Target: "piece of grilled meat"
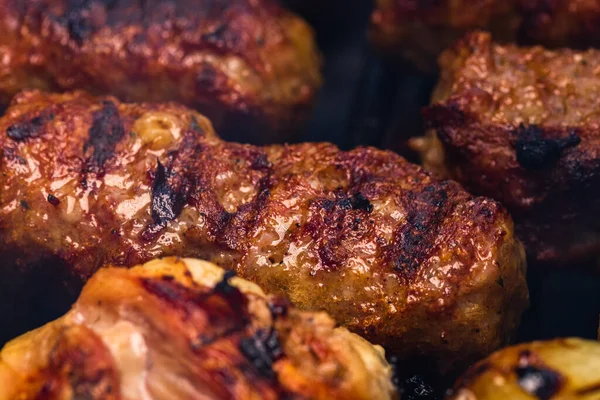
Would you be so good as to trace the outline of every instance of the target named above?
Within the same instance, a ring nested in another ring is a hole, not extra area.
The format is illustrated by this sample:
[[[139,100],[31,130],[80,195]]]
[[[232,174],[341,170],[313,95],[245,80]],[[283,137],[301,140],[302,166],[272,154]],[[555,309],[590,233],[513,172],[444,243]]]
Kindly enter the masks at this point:
[[[78,300],[66,315],[7,344],[0,354],[0,400],[53,398],[68,399],[318,399],[396,399],[391,377],[392,369],[386,361],[381,347],[372,345],[344,328],[336,328],[333,320],[325,313],[301,312],[280,299],[266,296],[258,286],[238,278],[231,278],[215,265],[194,259],[167,258],[153,261],[129,270],[118,268],[101,268],[88,282]]]
[[[83,89],[98,94],[110,94],[129,101],[176,101],[197,109],[210,118],[224,137],[244,142],[270,143],[287,141],[299,131],[310,110],[313,98],[320,84],[320,59],[311,28],[302,20],[279,6],[276,0],[24,0],[0,0],[0,51],[3,55],[0,65],[0,104],[6,105],[14,94],[24,89],[39,89],[57,91]]]
[[[492,32],[497,40],[517,42],[524,44],[540,44],[550,47],[565,47],[584,48],[600,45],[600,0],[397,0],[377,0],[376,9],[372,16],[371,36],[376,45],[388,53],[397,55],[410,61],[423,70],[432,71],[436,70],[436,60],[440,53],[469,31],[480,29]]]
[[[523,344],[501,350],[477,364],[465,373],[448,396],[448,400],[519,400],[542,399],[596,400],[600,398],[600,342],[571,338]]]
[[[207,119],[178,105],[121,104],[115,98],[95,98],[83,93],[47,94],[33,91],[18,95],[0,123],[0,194],[0,254],[4,261],[0,274],[3,322],[27,315],[17,296],[30,300],[32,307],[48,307],[50,294],[41,299],[39,286],[47,282],[39,276],[60,277],[67,285],[49,284],[42,292],[63,292],[77,284],[64,276],[86,279],[104,262],[128,267],[165,254],[208,259],[260,285],[269,293],[286,295],[301,309],[328,311],[339,323],[404,357],[422,357],[436,362],[443,371],[466,364],[493,351],[512,337],[527,300],[523,246],[513,235],[513,222],[505,209],[493,200],[472,197],[453,181],[439,181],[395,154],[367,147],[345,152],[327,143],[261,147],[224,142],[215,135]],[[13,306],[14,317],[4,317]]]
[[[582,52],[571,50],[550,51],[540,47],[524,48],[494,44],[488,33],[472,33],[441,57],[441,79],[433,96],[433,104],[423,112],[426,125],[433,130],[428,139],[413,141],[413,146],[422,152],[425,166],[459,181],[475,194],[493,197],[506,205],[516,222],[517,236],[524,241],[528,256],[539,261],[565,262],[596,255],[600,249],[600,222],[591,217],[600,206],[600,79],[597,74],[600,52],[592,50]]]

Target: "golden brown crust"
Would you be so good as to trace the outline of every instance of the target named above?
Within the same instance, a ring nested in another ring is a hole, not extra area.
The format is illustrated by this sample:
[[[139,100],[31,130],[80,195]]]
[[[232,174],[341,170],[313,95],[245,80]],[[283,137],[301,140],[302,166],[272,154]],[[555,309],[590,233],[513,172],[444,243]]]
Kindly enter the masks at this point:
[[[206,114],[226,137],[242,141],[267,143],[287,140],[299,128],[309,112],[313,97],[320,84],[320,61],[312,30],[304,21],[283,9],[273,0],[250,1],[168,0],[135,1],[129,0],[102,1],[98,0],[37,0],[29,1],[1,0],[0,5],[0,50],[3,55],[0,65],[0,102],[5,104],[21,89],[37,89],[58,91],[84,89],[97,94],[110,94],[129,101],[176,101],[195,108]]]
[[[462,376],[448,395],[447,400],[504,400],[557,399],[592,400],[600,398],[600,343],[595,341],[570,338],[528,343],[503,349],[475,365]]]
[[[376,44],[390,53],[398,55],[414,63],[421,69],[432,71],[436,69],[436,60],[439,54],[467,32],[479,29],[490,31],[496,39],[503,42],[516,41],[526,44],[540,44],[550,47],[588,48],[600,45],[600,0],[440,0],[436,1],[424,0],[378,0],[376,9],[373,13],[371,35]]]
[[[476,194],[493,197],[507,206],[517,223],[518,236],[524,241],[529,255],[537,260],[564,261],[595,254],[600,246],[599,225],[590,215],[599,206],[600,154],[598,131],[600,124],[600,79],[596,76],[600,52],[592,50],[582,52],[571,50],[550,51],[540,47],[526,48],[496,45],[486,33],[475,33],[468,36],[441,57],[442,72],[441,79],[433,97],[433,104],[425,112],[426,124],[436,132],[444,149],[443,159],[431,156],[431,150],[439,154],[439,142],[432,140],[421,148],[425,155],[426,166],[455,178]]]
[[[380,347],[374,346],[343,328],[335,328],[333,320],[323,313],[301,312],[279,298],[268,297],[254,284],[224,274],[224,270],[208,263],[192,259],[166,258],[130,269],[102,268],[90,279],[71,311],[59,319],[12,341],[0,353],[0,399],[154,399],[351,399],[360,400],[396,398],[389,366]]]
[[[329,143],[314,143],[262,148],[220,141],[207,120],[178,105],[121,104],[114,98],[94,98],[82,93],[55,95],[29,92],[19,95],[0,123],[1,168],[0,185],[0,253],[7,262],[2,272],[27,294],[28,280],[44,271],[61,268],[85,280],[103,263],[130,266],[164,254],[206,258],[257,283],[271,293],[284,294],[302,309],[326,309],[338,322],[405,357],[431,358],[445,371],[492,351],[512,336],[527,301],[523,248],[514,236],[511,218],[503,207],[489,199],[473,198],[454,182],[439,181],[393,153],[364,147],[345,153]]]

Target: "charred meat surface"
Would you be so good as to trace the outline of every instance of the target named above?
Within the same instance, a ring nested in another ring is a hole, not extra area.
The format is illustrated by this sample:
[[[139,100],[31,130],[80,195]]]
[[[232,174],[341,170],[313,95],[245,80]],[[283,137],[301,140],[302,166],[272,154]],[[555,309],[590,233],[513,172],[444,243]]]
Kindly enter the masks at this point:
[[[269,293],[284,295],[303,310],[327,310],[339,323],[406,358],[417,357],[434,362],[442,371],[451,371],[488,354],[512,338],[528,299],[523,248],[514,235],[512,219],[504,208],[493,200],[472,197],[456,182],[436,180],[419,167],[390,152],[362,147],[345,153],[327,142],[259,147],[226,142],[216,136],[207,118],[176,104],[124,104],[113,98],[95,98],[83,93],[47,94],[33,91],[18,95],[0,123],[0,190],[0,253],[4,261],[0,282],[13,282],[9,287],[23,298],[38,297],[27,289],[40,270],[63,270],[84,281],[102,264],[132,266],[163,255],[204,258],[262,286]],[[24,141],[8,137],[8,128],[47,113],[55,115]],[[99,113],[110,113],[103,137],[110,146],[95,139],[95,149],[103,148],[102,165],[97,164],[88,145]],[[2,313],[15,320],[28,315],[16,296],[1,301]],[[112,141],[119,125],[125,133],[117,144]],[[45,291],[62,293],[72,285],[66,284]],[[55,205],[48,201],[49,193],[60,201]]]
[[[592,400],[600,398],[600,342],[573,338],[527,343],[501,350],[475,365],[460,378],[448,396],[448,400],[497,400],[505,399],[524,400],[537,399],[541,400],[562,399]]]
[[[128,269],[103,267],[89,280],[71,311],[55,321],[9,342],[0,353],[0,399],[7,399],[154,399],[392,399],[397,398],[391,379],[391,368],[385,360],[383,349],[342,328],[336,328],[333,320],[325,313],[303,312],[287,304],[285,315],[270,313],[271,304],[282,304],[280,299],[265,295],[258,286],[230,275],[214,264],[194,259],[164,258]]]
[[[480,29],[491,32],[497,40],[533,44],[539,44],[549,47],[561,47],[586,48],[600,46],[600,0],[403,0],[376,0],[376,9],[372,16],[371,37],[376,44],[387,52],[408,60],[420,68],[429,71],[436,70],[436,60],[440,53],[469,31]]]
[[[269,143],[286,141],[294,136],[308,116],[314,95],[320,84],[320,58],[311,28],[300,18],[281,8],[275,0],[153,0],[142,1],[121,0],[0,0],[0,50],[3,56],[0,66],[0,103],[6,105],[15,94],[24,89],[63,91],[82,89],[98,94],[109,94],[128,101],[174,101],[190,106],[209,116],[224,137],[244,142]],[[35,130],[34,122],[27,128]]]
[[[517,236],[524,241],[528,256],[539,261],[564,262],[597,255],[600,248],[600,223],[592,217],[600,205],[600,79],[597,74],[600,52],[595,50],[579,51],[565,49],[552,51],[539,47],[521,47],[495,44],[488,33],[472,33],[441,57],[441,78],[433,97],[433,104],[425,110],[424,117],[427,127],[433,129],[426,140],[416,140],[416,147],[422,152],[425,167],[457,180],[474,193],[494,198],[506,205],[516,222]]]

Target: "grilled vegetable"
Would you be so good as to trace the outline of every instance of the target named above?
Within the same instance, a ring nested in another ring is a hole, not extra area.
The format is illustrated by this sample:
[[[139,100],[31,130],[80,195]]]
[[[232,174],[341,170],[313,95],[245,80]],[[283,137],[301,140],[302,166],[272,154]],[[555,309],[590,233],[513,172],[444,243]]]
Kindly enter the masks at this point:
[[[212,264],[194,259],[165,258],[129,269],[102,268],[89,280],[77,302],[66,315],[7,344],[0,354],[0,400],[53,398],[68,399],[284,399],[391,399],[396,397],[391,380],[391,368],[385,360],[382,349],[349,332],[344,328],[334,328],[334,321],[324,313],[300,312],[279,298],[267,296],[256,285],[238,278],[230,278],[230,274]]]
[[[465,373],[448,396],[448,400],[488,400],[499,399],[524,400],[539,399],[550,400],[554,399],[591,400],[600,398],[600,342],[570,338],[524,344],[501,350],[477,364]]]

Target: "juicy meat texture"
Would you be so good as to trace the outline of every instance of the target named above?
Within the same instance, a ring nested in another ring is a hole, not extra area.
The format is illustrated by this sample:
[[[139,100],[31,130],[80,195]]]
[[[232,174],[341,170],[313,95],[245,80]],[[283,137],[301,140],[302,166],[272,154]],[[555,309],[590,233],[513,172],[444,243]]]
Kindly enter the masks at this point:
[[[60,95],[28,92],[18,95],[0,123],[0,169],[0,254],[6,262],[1,271],[3,315],[15,308],[11,320],[27,317],[22,303],[30,302],[33,308],[47,307],[50,295],[43,300],[31,291],[47,282],[38,276],[54,277],[61,284],[49,283],[43,292],[77,290],[76,279],[85,280],[104,262],[129,267],[159,256],[174,255],[207,259],[260,285],[269,293],[285,295],[303,310],[326,310],[341,324],[404,357],[418,357],[435,362],[442,371],[452,370],[490,353],[511,338],[528,301],[523,247],[514,236],[512,220],[506,210],[493,200],[472,197],[455,182],[437,180],[395,154],[371,148],[343,152],[329,143],[314,143],[261,147],[225,142],[217,137],[207,119],[188,109],[172,104],[124,104],[111,97],[95,98],[80,92]]]
[[[0,51],[3,56],[0,62],[0,104],[6,105],[15,94],[24,89],[37,89],[56,91],[83,89],[96,94],[111,94],[123,100],[151,102],[176,101],[196,109],[209,117],[224,137],[244,142],[266,143],[283,142],[292,138],[299,132],[311,109],[312,101],[321,81],[319,55],[312,30],[302,19],[284,9],[274,0],[0,0]]]
[[[441,78],[433,97],[433,103],[424,113],[426,125],[433,130],[427,140],[418,142],[416,147],[422,151],[425,166],[457,180],[475,194],[493,197],[506,205],[516,222],[517,235],[524,243],[529,257],[539,261],[565,262],[596,255],[600,249],[600,223],[592,217],[600,205],[600,77],[596,68],[600,60],[600,52],[595,50],[582,51],[568,50],[549,51],[541,47],[520,47],[495,44],[488,33],[472,33],[441,57]]]
[[[539,44],[549,47],[587,48],[600,45],[600,0],[397,0],[377,0],[376,7],[371,19],[371,35],[374,42],[387,53],[396,55],[408,60],[421,69],[433,72],[436,68],[436,60],[440,53],[469,31],[480,29],[492,32],[496,39],[508,42],[519,42],[523,44]]]
[[[522,344],[501,350],[475,365],[462,376],[448,396],[446,400],[502,400],[506,399],[517,400],[547,399],[594,400],[600,398],[600,343],[596,341],[568,338]]]
[[[232,278],[222,269],[212,264],[194,259],[165,258],[129,269],[103,267],[89,280],[78,300],[66,315],[7,344],[0,353],[0,399],[149,399],[321,399],[390,400],[397,397],[392,382],[392,369],[385,359],[383,349],[342,328],[335,328],[335,322],[326,314],[299,311],[280,298],[266,296],[258,286],[238,278]]]

